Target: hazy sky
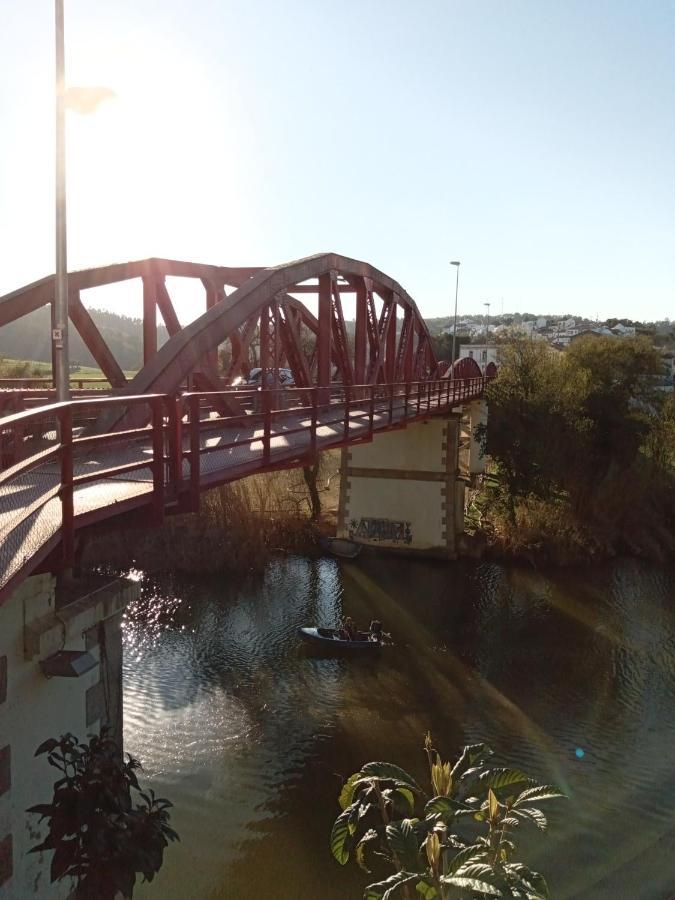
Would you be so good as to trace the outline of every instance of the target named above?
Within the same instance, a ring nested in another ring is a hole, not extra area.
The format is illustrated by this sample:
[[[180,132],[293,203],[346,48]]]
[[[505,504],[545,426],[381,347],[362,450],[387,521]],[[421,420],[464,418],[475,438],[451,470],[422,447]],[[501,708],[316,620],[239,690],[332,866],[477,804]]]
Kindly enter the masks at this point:
[[[445,314],[452,308],[450,259],[461,259],[460,310],[482,311],[484,300],[508,310],[629,316],[644,319],[675,317],[675,1],[567,0],[424,2],[333,0],[117,0],[113,3],[66,0],[68,82],[110,86],[119,96],[88,118],[69,113],[69,267],[74,269],[154,255],[222,264],[274,264],[329,249],[369,261],[401,282],[428,316]],[[49,0],[0,0],[0,294],[53,271],[53,9]],[[87,301],[131,314],[140,312],[140,295],[108,291]]]

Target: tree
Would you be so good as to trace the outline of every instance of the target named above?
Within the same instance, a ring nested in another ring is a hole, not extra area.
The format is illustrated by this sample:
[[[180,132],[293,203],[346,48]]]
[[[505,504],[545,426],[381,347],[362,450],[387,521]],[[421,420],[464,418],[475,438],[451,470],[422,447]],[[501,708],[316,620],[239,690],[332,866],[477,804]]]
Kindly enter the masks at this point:
[[[444,333],[432,335],[431,339],[434,352],[437,359],[451,362],[453,338],[452,334]],[[459,358],[460,352],[460,344],[471,343],[471,335],[458,333],[455,342],[455,358]]]
[[[616,339],[597,336],[575,342],[569,351],[560,353],[538,342],[517,341],[505,350],[497,377],[488,387],[489,419],[476,434],[492,461],[494,478],[486,488],[493,527],[507,547],[569,548],[575,555],[602,552],[628,552],[662,559],[672,552],[675,515],[675,432],[673,402],[657,387],[661,368],[659,355],[644,338]]]
[[[35,756],[47,754],[47,761],[63,775],[55,782],[52,802],[31,807],[28,811],[48,820],[49,826],[47,837],[29,852],[54,851],[51,864],[51,881],[71,878],[75,883],[74,897],[78,900],[113,900],[120,893],[127,898],[132,898],[137,874],[143,874],[144,880],[151,881],[162,865],[165,846],[179,836],[168,826],[170,801],[155,797],[152,789],[145,792],[140,789],[136,773],[141,768],[139,762],[127,754],[125,761],[117,744],[102,732],[101,736],[92,736],[86,745],[71,734],[46,740],[37,749]],[[133,788],[141,802],[134,805],[131,792]]]
[[[570,361],[586,373],[588,381],[588,390],[585,400],[584,413],[593,424],[593,433],[589,448],[589,468],[593,469],[595,478],[600,479],[609,472],[612,466],[625,469],[634,461],[650,430],[650,420],[659,401],[655,388],[656,380],[661,373],[660,357],[647,338],[641,337],[619,339],[608,337],[588,337],[579,339],[570,346],[569,355]]]
[[[546,499],[564,489],[571,477],[578,476],[584,471],[588,437],[592,424],[584,413],[589,388],[588,376],[565,355],[557,352],[541,342],[517,340],[504,349],[498,377],[488,386],[487,397],[490,409],[487,426],[480,429],[477,435],[486,453],[497,462],[511,502],[530,493]]]
[[[519,770],[487,765],[492,752],[483,744],[466,745],[456,763],[443,762],[428,733],[424,745],[428,763],[431,792],[427,795],[412,776],[398,766],[384,762],[369,762],[345,782],[338,801],[342,810],[334,823],[329,844],[336,861],[345,866],[352,852],[360,868],[372,875],[366,856],[367,851],[385,859],[396,871],[390,878],[370,884],[365,891],[363,900],[392,900],[398,893],[408,900],[419,895],[426,900],[448,900],[454,898],[504,897],[544,900],[549,896],[545,878],[516,860],[513,833],[522,822],[529,822],[546,831],[547,821],[537,804],[563,795],[553,786],[540,784]]]

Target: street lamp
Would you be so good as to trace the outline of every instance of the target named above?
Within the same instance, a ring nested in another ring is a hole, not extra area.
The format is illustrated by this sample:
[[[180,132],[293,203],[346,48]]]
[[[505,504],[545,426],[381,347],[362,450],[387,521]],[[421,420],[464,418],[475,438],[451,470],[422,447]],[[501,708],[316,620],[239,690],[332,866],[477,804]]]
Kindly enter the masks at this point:
[[[486,334],[486,342],[485,363],[486,368],[488,363],[489,339],[489,334],[490,312],[490,302],[485,302],[484,305],[487,311]]]
[[[63,402],[69,400],[68,314],[67,252],[66,233],[66,171],[65,148],[65,65],[63,0],[55,0],[56,86],[55,201],[55,248],[56,252],[54,305],[52,311],[52,348],[53,376],[55,384],[57,402]]]
[[[460,261],[451,261],[450,265],[456,268],[455,302],[454,309],[454,319],[452,343],[452,356],[450,365],[451,373],[451,378],[454,378],[454,366],[456,346],[457,322],[458,290],[458,282]]]

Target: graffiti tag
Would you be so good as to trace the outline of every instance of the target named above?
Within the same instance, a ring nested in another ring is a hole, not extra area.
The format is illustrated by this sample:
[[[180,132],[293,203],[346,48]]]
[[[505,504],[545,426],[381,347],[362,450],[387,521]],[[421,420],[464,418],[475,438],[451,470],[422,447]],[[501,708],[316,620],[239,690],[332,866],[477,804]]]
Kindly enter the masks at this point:
[[[358,520],[351,520],[349,527],[349,538],[354,539],[359,539],[373,541],[382,541],[411,544],[412,540],[411,522],[399,521],[382,518],[369,518],[363,517]]]

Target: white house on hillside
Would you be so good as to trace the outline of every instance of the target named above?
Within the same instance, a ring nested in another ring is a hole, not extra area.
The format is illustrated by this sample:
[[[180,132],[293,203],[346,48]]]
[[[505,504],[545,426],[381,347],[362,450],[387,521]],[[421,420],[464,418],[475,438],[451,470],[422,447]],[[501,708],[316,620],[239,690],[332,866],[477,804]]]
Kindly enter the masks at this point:
[[[494,345],[478,344],[461,344],[459,350],[459,354],[460,358],[468,357],[476,360],[483,373],[490,362],[498,363],[498,346]]]

